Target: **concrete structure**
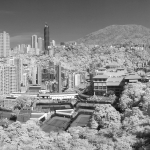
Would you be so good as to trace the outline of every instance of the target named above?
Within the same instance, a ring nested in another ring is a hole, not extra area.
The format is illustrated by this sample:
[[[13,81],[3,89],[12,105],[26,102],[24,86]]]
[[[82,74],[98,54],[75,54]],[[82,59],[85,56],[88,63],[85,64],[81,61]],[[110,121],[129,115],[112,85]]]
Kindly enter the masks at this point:
[[[43,43],[44,43],[42,38],[40,36],[38,39],[38,46],[39,52],[42,52],[44,50]]]
[[[113,92],[117,95],[115,96],[119,96],[123,90],[124,82],[124,78],[122,77],[116,77],[114,78],[108,78],[107,81],[107,91],[115,91]]]
[[[17,82],[17,86],[18,90],[16,91],[21,91],[21,85],[23,82],[23,64],[22,59],[18,58],[14,58],[14,67],[15,65],[17,70],[16,71]]]
[[[26,95],[35,96],[37,97],[37,95],[40,91],[41,90],[41,86],[37,84],[33,84],[31,85],[30,85],[26,93]]]
[[[74,73],[70,73],[68,77],[68,89],[74,89]]]
[[[28,52],[29,55],[35,55],[36,53],[36,49],[34,48],[30,48]]]
[[[27,79],[27,73],[23,73],[23,83],[22,81],[23,86],[27,87],[28,84]]]
[[[45,54],[48,54],[48,48],[50,45],[49,31],[49,27],[46,22],[44,29],[44,42]]]
[[[40,53],[40,52],[39,48],[36,48],[35,51],[35,55],[39,55]]]
[[[77,87],[81,84],[81,75],[79,74],[75,74],[74,77],[74,86]]]
[[[27,45],[27,53],[29,53],[31,46],[32,45]]]
[[[20,47],[20,53],[22,54],[27,53],[26,45],[25,44],[21,44]]]
[[[113,64],[109,66],[107,70],[103,68],[98,69],[98,71],[96,73],[97,75],[93,77],[94,87],[94,93],[97,95],[103,95],[107,93],[109,91],[114,91],[117,96],[119,96],[123,89],[124,83],[124,78],[127,74],[127,71],[123,68],[115,68],[115,65]]]
[[[38,66],[37,69],[37,84],[41,85],[42,83],[42,70],[40,66]]]
[[[52,46],[56,46],[56,44],[55,40],[52,40],[51,44]]]
[[[131,73],[125,77],[125,83],[135,83],[139,81],[141,81],[141,77],[138,75],[134,73]]]
[[[10,54],[10,38],[9,33],[6,33],[5,31],[2,33],[0,33],[0,57],[8,57]]]
[[[56,114],[64,115],[68,116],[72,116],[74,113],[74,109],[65,109],[61,110],[56,110]]]
[[[36,49],[38,47],[37,44],[37,35],[32,35],[31,40],[31,47]]]
[[[37,67],[35,65],[32,69],[32,84],[37,84]]]
[[[59,99],[60,100],[66,99],[64,100],[69,99],[75,99],[78,94],[79,93],[50,93],[48,94],[39,94],[39,97],[43,98],[44,97],[49,98],[53,100]]]
[[[107,93],[107,84],[106,84],[108,77],[107,75],[102,74],[100,75],[95,75],[97,76],[93,77],[94,87],[94,95],[105,95],[103,94]]]
[[[62,89],[62,85],[61,74],[61,64],[60,63],[56,65],[56,76],[57,88],[57,92],[60,93],[61,93]]]
[[[0,66],[0,95],[4,95],[7,94],[5,95],[15,92],[19,91],[18,90],[17,80],[18,80],[16,75],[17,73],[17,68],[16,66],[4,65],[2,66]]]
[[[134,73],[130,73],[128,74],[126,70],[123,68],[112,68],[114,69],[110,68],[115,66],[113,65],[108,69],[107,70],[101,69],[101,70],[96,72],[97,75],[93,77],[94,87],[94,93],[97,95],[103,95],[109,91],[114,91],[117,96],[119,96],[123,90],[123,86],[128,83],[134,83],[140,81],[141,81],[141,77],[138,75]]]

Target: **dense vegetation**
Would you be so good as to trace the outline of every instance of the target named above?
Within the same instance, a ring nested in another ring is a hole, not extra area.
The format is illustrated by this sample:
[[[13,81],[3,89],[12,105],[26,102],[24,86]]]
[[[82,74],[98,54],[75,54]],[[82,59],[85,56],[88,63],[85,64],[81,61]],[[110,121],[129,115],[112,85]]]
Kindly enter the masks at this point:
[[[132,68],[141,67],[142,65],[146,65],[149,61],[149,55],[145,47],[131,46],[131,44],[127,44],[123,46],[120,45],[111,47],[109,46],[89,46],[82,44],[73,45],[71,44],[64,46],[66,47],[60,46],[53,48],[54,52],[55,50],[54,57],[48,56],[50,55],[32,56],[23,56],[24,62],[28,62],[28,66],[33,68],[36,65],[44,67],[50,69],[53,73],[53,71],[52,67],[51,70],[49,67],[49,61],[56,64],[56,63],[61,62],[62,67],[66,70],[62,71],[69,72],[78,72],[82,73],[87,71],[88,70],[92,71],[95,69],[100,67],[104,67],[110,64],[113,64],[128,68]]]
[[[95,109],[87,126],[88,127],[72,127],[65,131],[54,132],[46,133],[42,131],[38,125],[38,122],[30,121],[24,124],[17,121],[7,126],[0,127],[0,146],[2,150],[18,150],[16,149],[25,150],[35,149],[40,150],[42,149],[45,150],[102,150],[149,150],[150,148],[150,109],[149,105],[150,99],[149,100],[150,92],[150,85],[142,83],[132,83],[125,86],[124,90],[119,102],[119,105],[122,110],[122,113],[117,111],[111,104],[95,104]],[[21,103],[16,103],[20,106],[20,104],[25,105],[25,100],[29,105],[32,102],[27,99],[20,97]]]

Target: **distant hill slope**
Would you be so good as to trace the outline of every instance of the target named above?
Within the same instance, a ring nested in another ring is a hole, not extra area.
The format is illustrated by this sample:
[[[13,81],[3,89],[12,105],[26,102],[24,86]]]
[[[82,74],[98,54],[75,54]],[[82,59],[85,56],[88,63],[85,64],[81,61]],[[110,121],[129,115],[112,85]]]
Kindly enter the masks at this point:
[[[150,44],[150,29],[147,28],[143,26],[139,25],[112,25],[102,29],[101,29],[86,36],[80,39],[76,40],[77,43],[92,44],[97,45],[114,44],[122,44],[131,41],[132,43],[139,44]]]

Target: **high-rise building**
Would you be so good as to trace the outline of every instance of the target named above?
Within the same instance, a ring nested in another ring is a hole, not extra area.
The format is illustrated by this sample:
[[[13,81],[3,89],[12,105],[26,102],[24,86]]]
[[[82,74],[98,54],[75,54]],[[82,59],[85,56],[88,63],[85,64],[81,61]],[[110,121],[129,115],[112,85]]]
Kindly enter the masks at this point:
[[[14,66],[18,69],[16,70],[17,84],[17,90],[20,91],[21,91],[21,85],[23,82],[23,64],[22,59],[18,58],[14,58]]]
[[[31,47],[33,48],[37,48],[37,35],[32,35],[31,42]]]
[[[49,53],[48,52],[48,48],[50,45],[49,32],[49,27],[46,22],[44,29],[44,42],[45,54]]]
[[[26,49],[26,45],[25,44],[21,44],[20,47],[20,53],[23,54],[24,54]]]
[[[23,76],[23,81],[22,85],[26,87],[27,87],[28,82],[27,81],[27,73],[24,73]]]
[[[9,33],[6,33],[5,31],[2,33],[0,33],[0,57],[8,57],[10,53],[10,38]]]
[[[38,39],[38,48],[41,53],[44,47],[43,46],[43,40],[40,36]]]
[[[60,63],[56,65],[56,74],[57,88],[57,92],[60,93],[62,92],[62,86],[61,73],[61,64]]]
[[[56,46],[56,44],[55,40],[52,40],[51,44],[52,46]]]
[[[79,74],[75,74],[74,77],[74,86],[77,87],[81,84],[81,75]]]
[[[17,58],[13,57],[9,59],[8,64],[12,66],[15,66],[16,67],[16,71],[17,83],[17,91],[20,91],[21,89],[21,85],[23,82],[23,63],[21,58]]]
[[[31,45],[27,45],[27,52],[28,54],[31,48]]]
[[[16,74],[17,70],[16,66],[6,65],[1,65],[0,68],[0,95],[5,95],[10,94],[14,92],[18,92],[17,83],[17,79],[18,81]]]
[[[32,69],[32,84],[37,84],[37,67],[35,65]]]
[[[41,85],[42,81],[42,71],[40,66],[38,66],[37,69],[37,84]]]
[[[70,73],[68,77],[68,89],[74,89],[74,73]]]

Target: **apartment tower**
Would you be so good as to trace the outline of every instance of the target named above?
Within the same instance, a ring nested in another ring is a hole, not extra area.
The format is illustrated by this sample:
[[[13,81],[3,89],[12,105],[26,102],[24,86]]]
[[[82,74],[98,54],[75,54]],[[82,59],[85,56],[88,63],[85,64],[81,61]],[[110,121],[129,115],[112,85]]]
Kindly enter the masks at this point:
[[[15,66],[9,65],[1,65],[0,68],[0,95],[5,95],[10,94],[14,92],[18,92],[17,80],[18,80],[16,75],[17,69]]]
[[[41,53],[43,49],[43,40],[40,36],[38,39],[38,48]]]
[[[37,47],[37,35],[32,35],[31,42],[31,47],[36,49]]]
[[[6,33],[5,31],[2,33],[0,33],[0,57],[8,57],[10,53],[10,38],[9,33]]]
[[[61,73],[61,64],[60,63],[56,65],[56,74],[57,88],[57,92],[60,93],[62,92],[62,86]]]

